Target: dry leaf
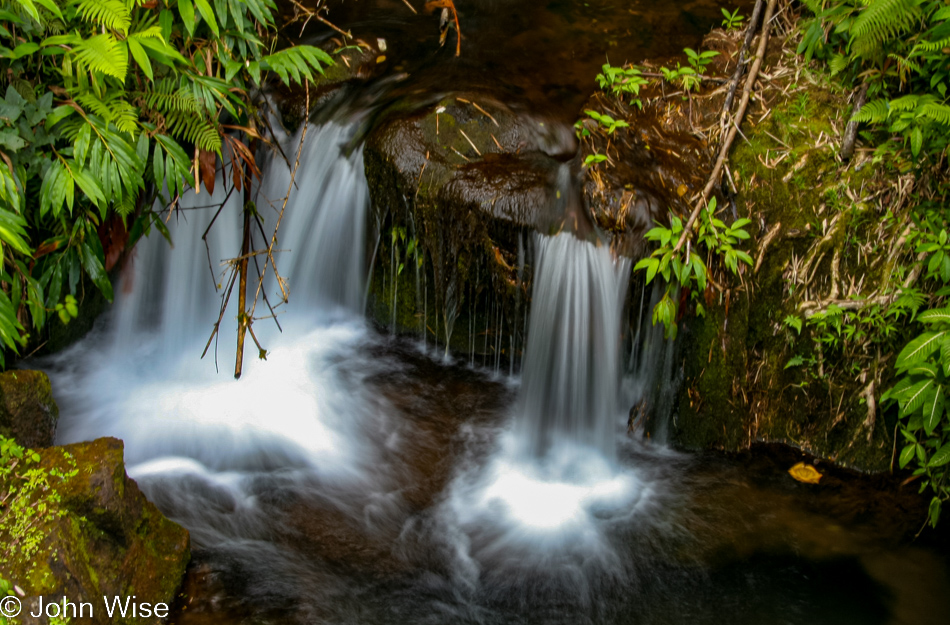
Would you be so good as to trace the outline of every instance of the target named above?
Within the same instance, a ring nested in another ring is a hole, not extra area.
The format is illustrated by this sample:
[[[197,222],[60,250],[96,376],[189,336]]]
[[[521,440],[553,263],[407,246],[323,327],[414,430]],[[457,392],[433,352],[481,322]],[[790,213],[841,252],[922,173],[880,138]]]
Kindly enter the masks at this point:
[[[800,482],[812,484],[818,484],[822,476],[813,466],[800,461],[787,472],[796,480]]]
[[[201,178],[204,185],[209,194],[212,194],[215,186],[216,162],[216,153],[205,150],[200,150],[199,154],[199,158],[201,174]]]

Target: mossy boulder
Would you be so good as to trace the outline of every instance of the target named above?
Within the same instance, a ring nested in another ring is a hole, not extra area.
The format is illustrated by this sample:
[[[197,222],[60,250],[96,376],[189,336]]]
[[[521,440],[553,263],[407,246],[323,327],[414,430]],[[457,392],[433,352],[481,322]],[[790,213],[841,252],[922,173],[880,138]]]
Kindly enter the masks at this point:
[[[111,437],[41,451],[37,462],[24,464],[15,472],[21,479],[0,473],[0,493],[12,493],[0,509],[0,544],[6,545],[0,556],[0,576],[18,585],[24,591],[22,623],[46,623],[45,616],[35,620],[26,614],[35,610],[41,595],[47,604],[65,598],[74,603],[87,602],[94,604],[94,623],[159,623],[160,618],[107,617],[102,597],[135,597],[134,601],[172,604],[190,556],[188,532],[164,517],[125,473],[122,442]]]
[[[706,316],[685,315],[680,349],[685,378],[672,431],[678,445],[688,448],[742,449],[758,442],[781,442],[845,466],[873,472],[889,469],[895,416],[881,409],[878,399],[890,383],[892,359],[906,339],[906,327],[899,320],[881,321],[898,284],[893,280],[898,238],[907,218],[893,215],[892,193],[887,189],[895,178],[864,149],[849,163],[837,158],[850,107],[848,93],[824,76],[807,71],[792,44],[778,40],[770,48],[762,71],[771,76],[754,99],[730,155],[729,186],[735,193],[720,194],[720,205],[733,199],[735,208],[719,213],[727,222],[736,216],[751,218],[753,267],[743,267],[741,279],[727,277],[721,290],[708,289],[703,300]],[[820,320],[829,313],[839,315],[828,323]],[[891,325],[885,333],[874,323]]]
[[[24,447],[35,448],[50,447],[53,443],[58,417],[58,408],[52,396],[50,380],[44,372],[32,370],[14,370],[0,373],[0,436],[11,438]]]

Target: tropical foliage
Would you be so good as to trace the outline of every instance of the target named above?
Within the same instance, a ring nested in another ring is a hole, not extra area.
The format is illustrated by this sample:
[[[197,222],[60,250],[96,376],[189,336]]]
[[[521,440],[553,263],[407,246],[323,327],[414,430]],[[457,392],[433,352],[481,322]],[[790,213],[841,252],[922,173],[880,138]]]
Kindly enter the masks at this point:
[[[257,169],[250,142],[267,141],[258,93],[271,74],[285,84],[311,80],[331,59],[324,51],[308,45],[278,50],[274,0],[0,0],[0,82],[5,83],[0,102],[0,241],[3,262],[0,274],[0,340],[7,350],[18,351],[54,310],[62,322],[76,315],[84,274],[110,300],[113,292],[99,232],[117,221],[129,229],[131,242],[154,226],[167,235],[154,203],[173,208],[188,187],[213,186],[218,162],[224,164],[237,188]]]
[[[897,146],[909,148],[914,159],[944,150],[950,140],[950,107],[946,100],[950,86],[950,56],[945,52],[950,46],[950,7],[942,0],[806,0],[805,4],[816,15],[804,24],[804,35],[797,50],[808,58],[826,59],[831,72],[851,84],[866,84],[869,101],[856,116],[854,120],[871,124],[874,131],[898,138],[899,142],[877,141],[881,155],[893,155]]]
[[[929,303],[932,308],[915,316],[924,331],[904,346],[896,360],[897,384],[882,396],[885,403],[898,405],[900,433],[903,443],[899,457],[900,467],[910,467],[921,480],[920,492],[931,489],[930,523],[937,524],[943,502],[950,498],[947,466],[950,461],[950,416],[944,407],[950,363],[950,314],[943,300],[950,292],[950,247],[948,243],[947,176],[933,166],[945,159],[950,137],[950,105],[947,100],[950,75],[950,7],[942,0],[804,0],[814,17],[806,21],[798,51],[808,59],[826,60],[829,70],[848,86],[866,89],[868,101],[852,119],[867,124],[863,137],[875,146],[876,160],[891,164],[901,173],[914,173],[920,189],[928,188],[930,201],[921,201],[913,208],[914,224],[905,239],[915,244],[916,262],[922,262],[927,275],[922,284],[902,285],[898,300],[910,298]]]
[[[707,206],[702,209],[695,239],[697,247],[692,247],[692,239],[687,247],[676,250],[675,246],[683,230],[683,222],[678,216],[671,215],[669,228],[658,224],[647,233],[646,238],[659,244],[650,257],[639,260],[634,269],[645,271],[647,285],[659,274],[668,286],[662,299],[653,309],[653,324],[663,323],[667,338],[675,338],[678,318],[678,301],[673,295],[677,289],[687,289],[699,315],[705,314],[700,298],[710,286],[710,264],[723,265],[732,275],[740,275],[740,265],[752,265],[752,259],[748,253],[739,249],[742,242],[751,238],[745,228],[752,222],[745,218],[737,219],[729,226],[715,216],[717,201],[714,196]]]

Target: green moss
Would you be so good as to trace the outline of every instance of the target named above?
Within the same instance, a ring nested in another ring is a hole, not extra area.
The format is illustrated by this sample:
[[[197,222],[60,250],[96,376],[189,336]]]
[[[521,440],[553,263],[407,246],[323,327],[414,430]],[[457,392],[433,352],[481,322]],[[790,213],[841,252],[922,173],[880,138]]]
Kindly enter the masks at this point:
[[[51,448],[35,455],[31,468],[41,472],[40,478],[16,472],[19,477],[11,478],[9,474],[0,481],[0,491],[14,493],[0,512],[0,542],[11,547],[0,554],[0,575],[17,583],[31,596],[67,594],[77,598],[129,594],[131,588],[142,600],[172,602],[189,556],[187,532],[163,517],[125,476],[121,443],[114,439],[102,439],[65,448]],[[28,519],[27,526],[20,522],[20,517]]]
[[[874,183],[881,173],[875,166],[843,167],[834,159],[838,146],[826,139],[837,134],[831,123],[847,106],[844,95],[826,86],[808,85],[805,91],[771,105],[771,112],[764,120],[745,129],[731,153],[731,166],[739,192],[738,211],[759,224],[758,240],[780,223],[780,234],[770,245],[756,274],[747,271],[742,286],[733,289],[728,318],[723,304],[707,307],[708,315],[689,322],[685,361],[688,390],[682,395],[675,432],[678,440],[685,446],[739,449],[757,440],[782,441],[845,464],[868,470],[882,470],[888,466],[890,449],[885,428],[878,425],[869,444],[865,428],[866,408],[857,398],[862,385],[846,370],[848,362],[828,362],[834,373],[818,380],[806,367],[784,367],[792,356],[812,354],[808,328],[800,338],[782,323],[787,315],[803,317],[798,307],[802,297],[790,275],[828,231],[824,255],[816,255],[812,294],[829,284],[833,254],[838,253],[842,270],[867,276],[868,281],[885,279],[883,262],[876,265],[859,256],[858,247],[873,239],[878,220],[871,206],[849,200]],[[832,231],[828,225],[837,215],[837,226]]]

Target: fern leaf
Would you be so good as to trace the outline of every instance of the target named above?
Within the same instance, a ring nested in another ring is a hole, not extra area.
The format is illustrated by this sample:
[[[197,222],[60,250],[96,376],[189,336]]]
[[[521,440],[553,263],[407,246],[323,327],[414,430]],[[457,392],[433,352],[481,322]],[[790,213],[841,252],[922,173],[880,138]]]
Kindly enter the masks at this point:
[[[835,54],[828,63],[832,74],[835,75],[843,71],[847,68],[849,60],[844,54]]]
[[[888,101],[881,99],[877,99],[867,103],[861,108],[859,112],[852,117],[852,121],[870,123],[881,123],[887,120],[889,113]]]
[[[903,96],[890,101],[889,107],[892,111],[901,112],[913,110],[917,108],[919,104],[920,98],[918,95],[910,94],[909,95]]]
[[[105,74],[116,78],[121,81],[125,80],[128,67],[128,55],[124,44],[120,43],[110,34],[104,33],[85,40],[74,49],[77,63],[80,67],[89,71]]]
[[[220,154],[221,146],[221,138],[216,128],[204,119],[193,114],[183,114],[175,112],[166,117],[166,125],[171,135],[192,144],[200,149],[214,152]]]
[[[945,126],[950,126],[950,106],[932,101],[924,104],[918,109],[917,114],[918,118],[922,117]]]
[[[323,64],[329,65],[333,63],[332,58],[322,49],[311,46],[295,46],[263,57],[262,61],[265,69],[270,69],[276,73],[286,85],[292,82],[301,83],[303,79],[313,81],[313,69],[323,75]]]
[[[120,33],[124,36],[128,34],[128,30],[131,24],[131,19],[129,11],[125,3],[120,0],[77,0],[79,11],[85,20],[106,28]]]
[[[919,20],[921,14],[918,4],[919,0],[872,0],[858,15],[851,26],[852,45],[855,52],[862,56],[868,56],[882,46],[884,42],[906,31],[915,21]]]

